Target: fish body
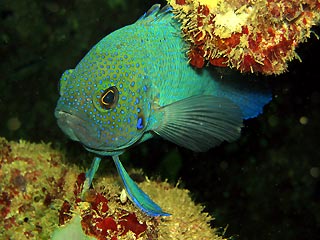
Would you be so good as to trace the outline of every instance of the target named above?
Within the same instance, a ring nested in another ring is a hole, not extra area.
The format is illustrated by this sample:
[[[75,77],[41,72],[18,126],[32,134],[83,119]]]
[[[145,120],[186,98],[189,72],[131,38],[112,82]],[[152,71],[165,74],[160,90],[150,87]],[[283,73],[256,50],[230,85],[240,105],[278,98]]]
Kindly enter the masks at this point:
[[[134,24],[122,28],[105,37],[93,47],[74,69],[68,70],[62,75],[60,82],[60,95],[55,112],[60,127],[71,139],[81,142],[86,149],[100,155],[113,156],[121,176],[123,167],[115,160],[120,154],[133,145],[140,143],[156,135],[160,136],[177,144],[195,151],[205,151],[223,141],[232,141],[239,137],[243,119],[254,117],[260,113],[264,105],[270,101],[271,97],[269,92],[252,85],[249,81],[237,79],[220,79],[219,75],[211,70],[204,69],[196,70],[188,64],[188,60],[185,53],[188,47],[181,34],[180,25],[173,16],[169,6],[160,9],[159,5],[155,5]]]

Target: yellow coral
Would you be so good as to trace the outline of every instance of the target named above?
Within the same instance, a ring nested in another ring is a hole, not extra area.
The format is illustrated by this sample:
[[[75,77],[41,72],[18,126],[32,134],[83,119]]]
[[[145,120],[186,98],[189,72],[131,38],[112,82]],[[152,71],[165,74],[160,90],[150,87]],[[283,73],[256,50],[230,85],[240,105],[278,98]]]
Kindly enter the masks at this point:
[[[83,172],[81,168],[74,164],[69,164],[62,152],[51,148],[50,144],[35,144],[24,141],[16,142],[10,142],[0,137],[0,176],[2,180],[0,186],[1,216],[3,220],[0,224],[0,239],[49,239],[55,228],[63,236],[71,231],[79,231],[80,227],[81,216],[84,216],[91,206],[86,200],[76,204],[74,210],[70,212],[77,220],[67,221],[65,227],[61,227],[62,234],[59,230],[59,214],[62,204],[66,201],[71,203],[76,201],[74,193],[75,187],[79,173]],[[120,199],[121,189],[118,183],[118,178],[112,175],[106,175],[94,180],[94,190],[108,198],[108,214],[124,211],[135,213],[139,222],[146,222],[149,235],[143,233],[137,237],[131,230],[117,239],[148,239],[150,235],[155,236],[159,239],[198,239],[219,240],[224,239],[216,234],[216,230],[211,228],[209,222],[213,218],[203,211],[203,207],[194,203],[190,197],[188,191],[171,185],[165,182],[161,183],[154,181],[144,181],[139,186],[146,192],[158,203],[170,212],[173,216],[161,218],[153,218],[145,215],[130,202],[121,203]],[[81,231],[78,236],[84,236]],[[68,228],[68,223],[73,226]]]

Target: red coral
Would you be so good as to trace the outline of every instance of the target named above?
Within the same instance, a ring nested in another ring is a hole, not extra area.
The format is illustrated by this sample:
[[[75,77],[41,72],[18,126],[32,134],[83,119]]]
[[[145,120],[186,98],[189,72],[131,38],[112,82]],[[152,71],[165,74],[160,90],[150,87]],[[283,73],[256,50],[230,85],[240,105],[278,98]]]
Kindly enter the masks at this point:
[[[186,1],[184,0],[176,0],[176,4],[182,5],[186,4]]]
[[[4,140],[0,140],[0,153],[1,159],[0,157],[1,163],[8,162],[6,163],[8,163],[12,162],[13,159],[11,157],[11,151],[12,153],[11,147],[8,143],[8,142]],[[6,161],[11,160],[10,162],[9,162]],[[1,168],[1,164],[0,166]]]
[[[146,223],[139,223],[135,214],[123,210],[119,213],[117,212],[112,215],[107,211],[109,210],[107,198],[91,189],[88,194],[86,198],[91,204],[90,212],[87,212],[83,218],[82,222],[82,226],[87,234],[97,237],[99,239],[105,239],[106,236],[112,237],[125,235],[129,230],[135,233],[137,236],[146,230],[147,226]]]
[[[227,63],[228,59],[225,57],[221,57],[217,58],[210,58],[210,64],[215,65],[213,66],[223,67],[227,67]]]
[[[64,224],[71,219],[71,206],[69,202],[65,200],[59,212],[59,224],[62,225]]]
[[[85,173],[82,173],[78,175],[77,180],[75,185],[74,194],[75,196],[79,195],[82,191],[84,182],[85,182]]]
[[[123,234],[127,233],[130,230],[136,234],[137,236],[145,231],[146,231],[147,227],[146,223],[144,223],[140,224],[138,221],[136,216],[132,213],[127,213],[129,214],[125,215],[121,218],[120,219],[119,224],[123,227],[124,231]]]
[[[202,68],[204,65],[205,64],[205,60],[203,56],[199,50],[200,49],[196,48],[192,50],[191,50],[188,55],[188,56],[190,60],[190,64],[193,66],[197,68]]]
[[[10,211],[11,201],[11,200],[13,196],[7,192],[1,192],[0,197],[0,204],[1,208],[0,208],[1,210],[0,215],[2,219],[4,219]]]
[[[147,224],[144,222],[140,223],[138,220],[136,214],[123,210],[112,212],[109,211],[109,200],[102,194],[93,189],[89,189],[85,195],[83,202],[84,201],[90,204],[89,208],[82,211],[81,215],[82,219],[81,222],[82,228],[86,234],[102,240],[106,239],[107,236],[110,239],[117,240],[117,237],[125,235],[128,231],[132,231],[137,236],[143,233],[147,230]],[[72,206],[67,200],[63,204],[60,210],[59,221],[60,225],[66,223],[70,220],[72,209],[77,209],[82,201],[79,196],[81,193],[85,179],[85,173],[80,173],[74,186],[75,202]]]

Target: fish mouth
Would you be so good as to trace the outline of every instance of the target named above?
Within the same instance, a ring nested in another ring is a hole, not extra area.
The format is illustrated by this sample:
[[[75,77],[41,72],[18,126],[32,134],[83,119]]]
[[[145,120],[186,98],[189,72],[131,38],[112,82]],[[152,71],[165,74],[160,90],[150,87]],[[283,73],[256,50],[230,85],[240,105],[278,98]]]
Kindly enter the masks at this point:
[[[103,145],[100,138],[101,131],[97,128],[91,126],[89,121],[85,119],[85,117],[80,115],[75,112],[72,112],[60,109],[55,110],[55,116],[57,120],[58,125],[64,133],[72,139],[72,140],[81,142],[86,148],[91,149],[97,149],[95,150],[102,149]]]
[[[63,132],[71,139],[79,142],[89,151],[97,154],[105,156],[109,156],[118,155],[122,153],[129,147],[136,143],[142,136],[142,134],[135,137],[125,142],[119,142],[115,144],[108,144],[102,136],[107,134],[106,130],[102,130],[99,126],[92,122],[90,118],[82,112],[77,111],[71,108],[65,107],[60,107],[55,109],[55,116],[57,120],[58,125]]]
[[[105,156],[109,156],[118,155],[124,152],[125,147],[123,148],[119,147],[115,148],[109,147],[104,144],[100,137],[101,135],[101,130],[97,128],[90,125],[90,121],[85,116],[78,112],[70,110],[60,109],[55,109],[55,116],[57,119],[58,126],[71,140],[80,142],[84,147],[87,150],[94,153]]]

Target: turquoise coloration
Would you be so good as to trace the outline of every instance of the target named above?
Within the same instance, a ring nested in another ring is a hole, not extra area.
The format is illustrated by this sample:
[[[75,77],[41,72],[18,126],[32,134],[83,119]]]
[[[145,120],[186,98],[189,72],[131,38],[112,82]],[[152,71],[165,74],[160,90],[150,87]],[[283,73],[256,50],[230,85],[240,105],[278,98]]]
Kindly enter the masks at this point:
[[[127,172],[126,172],[119,159],[118,156],[113,156],[113,159],[121,178],[125,186],[127,192],[129,196],[136,206],[137,206],[141,209],[147,214],[151,216],[170,216],[170,214],[162,211],[162,210],[157,204],[153,202],[147,194],[142,191],[130,177]]]
[[[218,73],[208,69],[196,70],[189,65],[185,52],[188,47],[181,35],[180,25],[174,18],[169,5],[161,9],[159,5],[155,5],[135,23],[120,29],[105,37],[93,47],[74,69],[66,71],[62,76],[60,82],[60,96],[55,113],[60,127],[71,139],[82,143],[87,150],[105,156],[113,156],[117,167],[130,198],[138,207],[151,216],[167,216],[145,193],[144,194],[130,178],[118,160],[118,156],[134,144],[141,143],[156,134],[179,145],[195,151],[205,151],[223,141],[232,141],[239,137],[243,119],[254,117],[261,113],[263,106],[271,100],[271,94],[246,79],[240,79],[239,75],[227,75],[222,78]]]
[[[98,169],[101,161],[101,158],[99,157],[95,157],[93,160],[91,165],[89,169],[86,173],[85,177],[86,177],[81,195],[81,198],[83,198],[85,193],[88,191],[92,183],[94,176]]]

